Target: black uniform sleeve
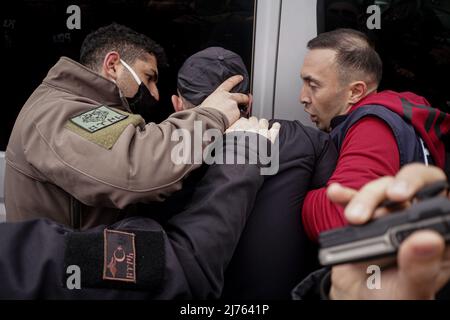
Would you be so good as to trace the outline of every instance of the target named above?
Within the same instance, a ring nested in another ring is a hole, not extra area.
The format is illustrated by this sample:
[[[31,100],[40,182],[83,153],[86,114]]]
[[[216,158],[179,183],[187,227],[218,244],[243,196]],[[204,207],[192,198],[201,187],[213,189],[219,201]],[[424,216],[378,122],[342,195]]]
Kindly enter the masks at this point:
[[[309,275],[292,290],[292,298],[295,300],[329,300],[329,293],[331,285],[331,272],[330,268],[324,268],[318,270],[314,272]]]

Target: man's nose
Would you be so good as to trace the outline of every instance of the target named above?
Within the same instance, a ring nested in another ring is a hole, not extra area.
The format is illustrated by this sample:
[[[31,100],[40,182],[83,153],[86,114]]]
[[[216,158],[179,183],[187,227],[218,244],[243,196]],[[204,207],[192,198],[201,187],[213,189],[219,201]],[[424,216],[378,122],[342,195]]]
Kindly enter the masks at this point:
[[[299,100],[301,101],[299,102],[306,105],[311,103],[311,100],[305,89],[305,88],[304,84],[301,88]]]
[[[159,91],[157,87],[156,83],[151,83],[149,89],[151,94],[158,102],[160,98],[159,95]]]

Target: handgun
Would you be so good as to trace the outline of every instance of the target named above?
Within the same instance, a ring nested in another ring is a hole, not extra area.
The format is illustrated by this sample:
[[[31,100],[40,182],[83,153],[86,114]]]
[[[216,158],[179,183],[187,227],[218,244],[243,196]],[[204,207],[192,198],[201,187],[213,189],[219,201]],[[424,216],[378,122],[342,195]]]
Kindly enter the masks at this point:
[[[444,197],[437,197],[435,196],[449,186],[446,182],[442,181],[431,185],[423,189],[416,194],[417,198],[426,199],[415,203],[407,209],[394,212],[384,217],[372,221],[364,225],[356,226],[349,226],[324,232],[320,234],[319,239],[320,248],[319,253],[319,260],[322,265],[327,266],[368,260],[393,255],[395,255],[401,244],[409,235],[418,230],[431,229],[441,234],[444,238],[446,242],[450,242],[450,200]]]

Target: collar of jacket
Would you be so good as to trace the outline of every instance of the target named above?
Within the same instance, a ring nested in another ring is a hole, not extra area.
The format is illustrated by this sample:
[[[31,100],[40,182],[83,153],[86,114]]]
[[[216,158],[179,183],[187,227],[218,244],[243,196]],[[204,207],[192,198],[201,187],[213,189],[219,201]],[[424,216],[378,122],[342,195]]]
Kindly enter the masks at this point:
[[[104,105],[117,108],[131,113],[131,111],[127,102],[120,94],[119,89],[116,84],[90,69],[79,63],[67,57],[61,57],[59,61],[51,68],[43,82],[58,89],[70,92],[76,95],[97,101],[99,105]]]
[[[335,128],[346,119],[348,115],[347,114],[345,115],[340,115],[335,117],[331,119],[330,126],[333,130]]]

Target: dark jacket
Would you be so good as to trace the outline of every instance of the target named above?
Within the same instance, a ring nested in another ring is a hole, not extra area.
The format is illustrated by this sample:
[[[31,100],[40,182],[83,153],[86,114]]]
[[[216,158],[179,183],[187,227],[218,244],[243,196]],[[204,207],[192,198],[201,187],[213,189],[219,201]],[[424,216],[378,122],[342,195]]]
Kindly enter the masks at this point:
[[[310,241],[304,231],[301,215],[303,201],[308,190],[323,187],[335,169],[337,154],[335,147],[328,135],[314,128],[303,126],[299,121],[279,121],[281,125],[280,136],[280,151],[279,170],[276,175],[267,177],[257,196],[254,207],[225,276],[224,298],[237,299],[289,299],[292,288],[312,271],[318,267],[317,254],[317,245]]]

